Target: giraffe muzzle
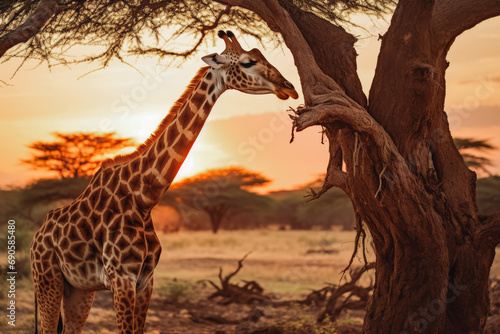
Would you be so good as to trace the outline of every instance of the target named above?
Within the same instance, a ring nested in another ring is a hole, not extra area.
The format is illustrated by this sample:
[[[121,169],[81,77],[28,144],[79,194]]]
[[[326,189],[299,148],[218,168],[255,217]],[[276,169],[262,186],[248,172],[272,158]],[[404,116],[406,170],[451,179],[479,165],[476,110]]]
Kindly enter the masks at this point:
[[[290,82],[285,80],[284,85],[286,88],[290,89],[295,90],[294,86]]]
[[[296,100],[299,96],[297,92],[292,84],[286,80],[279,86],[276,86],[274,92],[276,96],[280,99],[285,100],[289,98],[290,97]]]

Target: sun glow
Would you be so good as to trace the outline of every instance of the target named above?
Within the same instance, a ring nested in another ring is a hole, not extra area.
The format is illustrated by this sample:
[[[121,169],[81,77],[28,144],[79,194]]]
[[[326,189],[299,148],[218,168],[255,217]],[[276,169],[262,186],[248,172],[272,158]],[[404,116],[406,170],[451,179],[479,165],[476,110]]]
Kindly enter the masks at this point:
[[[199,137],[195,142],[186,159],[179,170],[175,179],[177,181],[190,177],[212,168],[222,167],[216,164],[227,158],[227,153],[202,132]],[[120,128],[119,135],[125,137],[131,137],[136,140],[137,145],[144,143],[151,135],[160,123],[164,116],[164,112],[145,112],[140,115],[129,115],[125,121],[116,126]],[[126,154],[132,152],[137,147],[128,147],[116,153],[121,154]]]
[[[196,160],[194,156],[193,152],[188,155],[188,156],[182,165],[177,174],[174,180],[179,181],[185,178],[193,176],[198,173],[196,166]]]

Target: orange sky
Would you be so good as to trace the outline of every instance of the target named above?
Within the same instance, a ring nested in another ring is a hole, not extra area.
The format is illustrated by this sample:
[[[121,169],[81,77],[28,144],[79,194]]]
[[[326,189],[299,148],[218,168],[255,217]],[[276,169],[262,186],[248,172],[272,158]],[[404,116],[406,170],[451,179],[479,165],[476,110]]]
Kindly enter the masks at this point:
[[[206,49],[177,68],[156,67],[156,59],[140,59],[134,64],[143,74],[126,65],[115,63],[107,68],[79,78],[97,65],[80,65],[69,68],[57,67],[49,71],[45,65],[34,68],[33,62],[22,68],[14,78],[9,79],[18,65],[14,62],[0,64],[0,79],[12,86],[0,85],[0,130],[2,163],[0,167],[0,187],[23,184],[46,174],[33,171],[18,162],[29,155],[28,144],[36,140],[51,140],[50,132],[101,131],[117,131],[120,135],[133,137],[142,142],[153,131],[200,66],[204,65],[200,59],[204,54],[223,50],[222,41],[214,48]],[[282,101],[273,96],[253,96],[231,91],[225,93],[216,104],[203,131],[179,174],[177,179],[212,168],[240,165],[259,172],[274,180],[268,189],[289,188],[309,182],[325,171],[328,158],[328,145],[321,145],[320,128],[313,128],[296,135],[294,144],[289,144],[291,123],[285,111],[289,106],[297,107],[303,101]],[[448,58],[451,64],[447,74],[447,93],[446,108],[454,135],[490,139],[493,144],[500,148],[500,17],[485,22],[460,37],[453,47]],[[376,37],[361,38],[357,45],[359,74],[365,90],[368,91],[380,46]],[[299,80],[290,54],[280,49],[263,51],[269,61],[275,65],[290,82],[299,87]],[[375,36],[388,25],[380,20],[376,28],[371,21],[367,21],[366,29]],[[495,164],[493,172],[500,173],[500,149],[491,157]],[[253,39],[242,36],[243,46],[249,48],[258,46]],[[367,34],[360,31],[355,34]]]

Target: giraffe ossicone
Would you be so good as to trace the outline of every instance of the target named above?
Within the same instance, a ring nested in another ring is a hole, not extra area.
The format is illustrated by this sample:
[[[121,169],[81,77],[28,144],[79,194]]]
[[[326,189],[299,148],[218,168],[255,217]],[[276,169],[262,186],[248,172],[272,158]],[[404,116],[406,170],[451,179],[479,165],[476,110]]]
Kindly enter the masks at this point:
[[[291,83],[286,80],[275,67],[271,65],[257,48],[245,52],[231,32],[220,31],[219,36],[226,42],[226,49],[220,54],[212,54],[201,58],[211,66],[201,68],[182,95],[149,139],[132,153],[105,161],[91,179],[87,188],[79,197],[66,206],[50,211],[33,239],[31,247],[31,265],[35,291],[35,305],[39,306],[42,334],[56,333],[60,315],[65,333],[81,333],[91,308],[95,291],[103,289],[112,289],[119,333],[143,333],[145,321],[153,286],[153,272],[158,262],[161,249],[151,218],[151,211],[169,187],[202,128],[217,98],[227,89],[234,89],[251,94],[275,94],[279,99],[297,98],[298,94]]]

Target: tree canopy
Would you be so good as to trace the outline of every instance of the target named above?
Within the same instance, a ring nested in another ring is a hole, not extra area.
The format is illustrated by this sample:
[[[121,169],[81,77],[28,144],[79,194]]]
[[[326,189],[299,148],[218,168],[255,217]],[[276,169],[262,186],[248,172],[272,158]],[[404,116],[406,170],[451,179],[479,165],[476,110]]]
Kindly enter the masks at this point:
[[[173,205],[181,214],[185,220],[189,220],[189,209],[195,209],[205,211],[209,216],[212,230],[215,234],[219,229],[223,220],[240,213],[264,210],[270,206],[271,200],[267,197],[259,195],[248,190],[251,188],[264,185],[271,181],[258,173],[250,171],[240,167],[227,168],[210,170],[187,179],[173,185],[166,197],[173,198],[178,203]],[[172,206],[172,201],[168,202]]]
[[[475,170],[482,171],[489,175],[490,173],[487,167],[492,165],[491,160],[487,157],[481,156],[476,153],[471,153],[471,151],[476,152],[481,152],[490,151],[496,149],[496,147],[490,144],[488,140],[483,140],[471,138],[454,138],[455,145],[462,155],[466,163],[471,169]]]
[[[328,231],[333,226],[341,226],[346,230],[352,230],[355,221],[354,212],[350,200],[346,194],[339,189],[332,189],[320,197],[315,200],[307,201],[308,198],[314,197],[317,192],[321,190],[321,185],[324,178],[320,178],[298,189],[289,191],[279,191],[268,194],[276,200],[276,202],[273,218],[277,223],[283,224],[287,224],[293,229],[305,229],[320,228]]]
[[[146,55],[162,58],[187,57],[193,54],[202,43],[215,38],[216,26],[229,26],[240,33],[253,36],[259,39],[268,37],[267,41],[276,41],[276,36],[263,20],[252,11],[220,1],[204,0],[145,0],[129,1],[115,0],[91,1],[24,0],[13,0],[0,3],[0,57],[10,48],[27,41],[7,54],[7,59],[11,57],[44,60],[50,65],[78,61],[97,62],[106,67],[113,58],[127,63],[129,56]],[[301,9],[313,12],[329,20],[342,22],[348,24],[350,15],[357,12],[363,12],[375,15],[386,13],[394,6],[395,1],[387,0],[348,0],[332,1],[308,0],[304,1],[280,0],[283,5],[297,6]],[[92,53],[81,57],[73,53],[71,48],[76,45],[93,45]],[[188,37],[195,42],[183,49],[179,47],[178,40]]]
[[[108,154],[114,153],[119,150],[126,147],[135,145],[135,142],[129,138],[118,138],[115,133],[106,133],[102,134],[90,133],[75,133],[65,134],[56,132],[52,134],[58,140],[50,142],[37,141],[27,146],[34,151],[32,158],[23,160],[22,163],[30,165],[36,169],[45,169],[51,171],[56,172],[60,178],[76,178],[91,175],[99,166],[103,158]]]

